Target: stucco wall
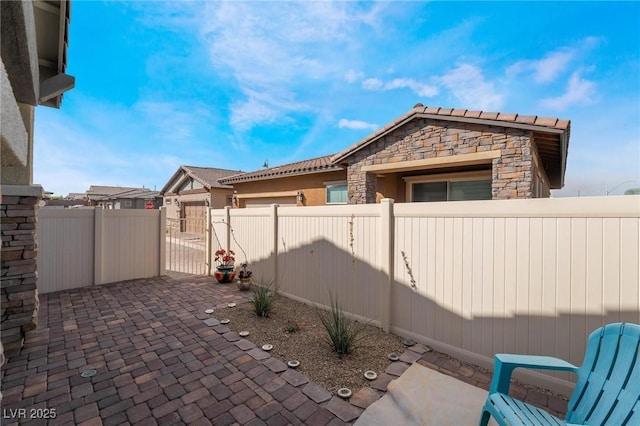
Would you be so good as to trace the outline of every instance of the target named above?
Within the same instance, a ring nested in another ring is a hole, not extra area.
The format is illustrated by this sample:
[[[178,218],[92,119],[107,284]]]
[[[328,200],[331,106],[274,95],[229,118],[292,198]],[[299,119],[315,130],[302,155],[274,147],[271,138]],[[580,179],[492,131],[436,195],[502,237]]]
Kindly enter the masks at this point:
[[[502,127],[440,121],[428,119],[417,119],[410,122],[357,152],[349,158],[348,176],[349,200],[350,204],[373,203],[379,199],[381,194],[385,196],[393,196],[391,183],[382,182],[383,178],[378,178],[372,173],[366,173],[361,170],[362,166],[392,163],[489,151],[500,150],[501,154],[500,158],[493,159],[490,167],[492,171],[492,199],[525,198],[533,198],[533,157],[531,132],[523,130]],[[400,184],[396,183],[396,197],[400,198]]]
[[[187,202],[204,202],[208,197],[210,200],[210,205],[212,208],[219,209],[223,208],[228,205],[227,198],[232,196],[234,190],[230,189],[215,188],[208,192],[204,189],[200,190],[194,190],[186,193],[178,194],[169,193],[164,195],[163,198],[162,205],[167,209],[167,218],[175,219],[180,218],[180,208],[176,205],[175,200],[178,199],[180,203]],[[168,199],[172,200],[170,204],[166,203]]]
[[[328,172],[294,176],[265,180],[233,184],[235,189],[239,195],[244,194],[269,193],[279,192],[302,191],[304,196],[304,200],[303,205],[308,206],[326,205],[326,189],[325,182],[340,181],[346,181],[346,171],[335,171]]]

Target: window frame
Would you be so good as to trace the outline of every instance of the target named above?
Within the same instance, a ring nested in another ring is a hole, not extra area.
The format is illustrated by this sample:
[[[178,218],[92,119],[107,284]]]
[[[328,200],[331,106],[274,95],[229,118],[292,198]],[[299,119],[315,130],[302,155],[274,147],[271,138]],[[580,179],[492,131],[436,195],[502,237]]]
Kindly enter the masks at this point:
[[[328,205],[343,205],[348,204],[348,184],[346,180],[341,180],[337,181],[332,181],[322,182],[325,187],[325,204]],[[331,186],[345,186],[346,188],[346,201],[342,202],[329,202],[328,200],[329,190],[328,192],[329,187],[333,187]]]
[[[492,182],[492,171],[489,169],[487,170],[452,173],[443,173],[428,175],[409,176],[403,177],[406,185],[406,198],[407,202],[413,202],[413,185],[417,183],[425,183],[446,182],[446,202],[450,202],[450,182],[481,181],[488,181]]]

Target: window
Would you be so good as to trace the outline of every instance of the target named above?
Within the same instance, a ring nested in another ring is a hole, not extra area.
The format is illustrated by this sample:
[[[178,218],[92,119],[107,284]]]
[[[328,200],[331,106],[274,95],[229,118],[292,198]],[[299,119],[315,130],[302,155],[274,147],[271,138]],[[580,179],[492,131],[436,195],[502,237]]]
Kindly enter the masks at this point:
[[[419,176],[405,177],[404,179],[407,183],[407,197],[408,201],[419,202],[456,201],[473,200],[490,200],[492,197],[492,183],[490,175],[490,170],[486,172],[473,172],[449,174],[444,174],[429,176]]]
[[[126,207],[131,207],[132,205],[132,201],[130,200],[125,200],[124,205]]]
[[[347,186],[346,182],[325,182],[326,188],[326,204],[346,204],[348,200],[347,192]]]
[[[165,205],[170,205],[172,202],[173,201],[169,198],[166,198],[165,201]]]

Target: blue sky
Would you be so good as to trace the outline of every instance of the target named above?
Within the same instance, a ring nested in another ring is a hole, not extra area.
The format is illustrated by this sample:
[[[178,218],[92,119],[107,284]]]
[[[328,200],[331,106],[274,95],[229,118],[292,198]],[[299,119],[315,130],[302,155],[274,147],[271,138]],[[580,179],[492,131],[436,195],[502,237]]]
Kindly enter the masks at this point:
[[[266,159],[271,166],[339,152],[409,110],[420,101],[423,105],[505,112],[571,119],[572,128],[564,190],[554,191],[554,196],[602,195],[608,190],[617,195],[640,184],[640,2],[585,2],[253,2],[75,1],[72,5],[67,72],[76,77],[76,87],[65,94],[62,109],[37,108],[33,182],[58,195],[85,191],[91,185],[143,186],[160,189],[181,164],[252,171],[261,167]]]

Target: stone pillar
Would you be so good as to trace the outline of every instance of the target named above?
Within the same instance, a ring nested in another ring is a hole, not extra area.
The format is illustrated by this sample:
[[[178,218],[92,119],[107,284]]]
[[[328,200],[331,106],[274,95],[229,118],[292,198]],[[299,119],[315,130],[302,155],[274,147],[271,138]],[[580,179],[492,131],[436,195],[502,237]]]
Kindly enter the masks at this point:
[[[38,315],[39,303],[37,284],[37,215],[38,203],[42,199],[43,191],[41,186],[1,185],[0,231],[2,243],[0,255],[1,263],[0,297],[1,305],[1,318],[0,322],[1,334],[1,340],[5,353],[21,349],[24,341],[25,333],[36,328]]]

